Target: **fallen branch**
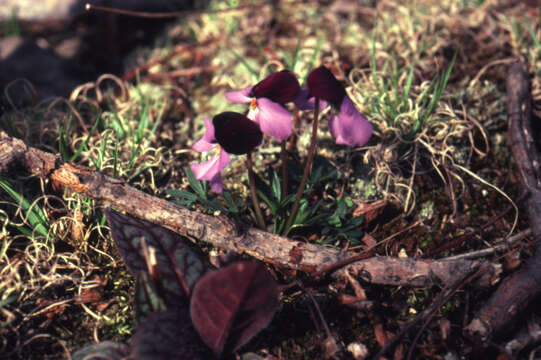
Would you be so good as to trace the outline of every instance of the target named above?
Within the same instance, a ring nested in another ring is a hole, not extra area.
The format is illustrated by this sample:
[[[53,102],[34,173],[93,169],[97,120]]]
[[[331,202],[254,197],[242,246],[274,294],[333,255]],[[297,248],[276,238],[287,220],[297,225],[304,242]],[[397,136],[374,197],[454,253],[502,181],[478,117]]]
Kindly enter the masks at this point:
[[[529,193],[529,197],[527,201],[527,209],[533,237],[537,239],[541,236],[541,170],[539,166],[541,159],[535,143],[531,122],[531,100],[529,80],[526,65],[522,63],[517,63],[510,68],[507,80],[507,92],[509,132],[509,137],[513,154],[518,170],[521,183]],[[508,277],[481,309],[465,330],[468,335],[482,343],[487,343],[495,336],[501,335],[512,327],[513,323],[541,292],[541,241],[537,240],[535,253],[524,265],[521,270]]]
[[[507,353],[510,358],[517,357],[520,352],[528,348],[532,349],[541,344],[541,326],[535,321],[539,319],[536,319],[535,317],[530,319],[513,340],[509,341],[504,347]]]
[[[57,185],[64,186],[99,201],[103,204],[134,216],[166,227],[177,233],[192,239],[209,243],[217,247],[246,254],[279,267],[314,273],[337,262],[346,260],[359,254],[297,241],[254,228],[242,226],[223,216],[212,216],[189,210],[173,203],[147,194],[130,186],[122,181],[104,175],[91,169],[64,162],[58,157],[26,145],[22,140],[12,138],[0,130],[0,174],[7,174],[14,171],[23,170],[36,176],[49,179]],[[490,264],[483,261],[462,259],[453,261],[384,257],[373,257],[348,264],[332,273],[333,278],[341,278],[346,270],[359,280],[377,284],[389,285],[430,286],[436,283],[452,283],[482,265],[489,269],[477,281],[478,286],[490,286],[499,280],[501,269],[500,264]]]
[[[501,252],[505,252],[511,250],[513,246],[523,240],[527,237],[531,235],[531,229],[528,228],[522,232],[509,237],[502,240],[494,244],[489,248],[479,250],[447,257],[445,259],[449,260],[466,259],[471,259],[493,255],[494,253]]]

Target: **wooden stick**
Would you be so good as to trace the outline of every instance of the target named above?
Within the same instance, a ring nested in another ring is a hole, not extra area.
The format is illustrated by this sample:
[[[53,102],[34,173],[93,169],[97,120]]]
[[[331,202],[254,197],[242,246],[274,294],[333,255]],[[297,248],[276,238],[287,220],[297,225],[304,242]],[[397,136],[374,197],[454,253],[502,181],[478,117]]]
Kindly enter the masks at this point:
[[[527,209],[533,237],[539,239],[541,235],[541,157],[536,147],[534,134],[531,122],[531,100],[529,76],[526,65],[522,62],[514,65],[510,68],[507,80],[507,108],[509,127],[509,137],[513,154],[519,172],[521,184],[528,190],[530,196],[527,202]],[[510,330],[514,323],[533,300],[541,294],[541,241],[537,240],[535,253],[523,266],[520,270],[507,278],[480,310],[465,330],[466,334],[481,343],[486,344],[495,336],[502,335]]]
[[[206,242],[220,248],[247,254],[257,259],[273,264],[278,267],[304,271],[312,273],[357,255],[353,252],[297,241],[250,227],[242,226],[223,216],[212,216],[189,210],[173,203],[147,194],[130,186],[122,181],[107,176],[88,168],[69,163],[65,163],[57,156],[28,146],[21,140],[12,138],[0,130],[0,174],[11,174],[15,171],[21,171],[49,179],[58,185],[64,186],[94,199],[109,207],[126,212],[133,216],[161,225],[175,232],[193,239]],[[359,280],[379,284],[401,286],[430,286],[436,283],[449,284],[483,264],[489,269],[476,283],[481,286],[490,286],[498,281],[501,270],[500,264],[490,264],[480,260],[463,259],[452,261],[386,257],[381,256],[365,259],[346,265],[332,272],[332,277],[341,278],[346,270]]]

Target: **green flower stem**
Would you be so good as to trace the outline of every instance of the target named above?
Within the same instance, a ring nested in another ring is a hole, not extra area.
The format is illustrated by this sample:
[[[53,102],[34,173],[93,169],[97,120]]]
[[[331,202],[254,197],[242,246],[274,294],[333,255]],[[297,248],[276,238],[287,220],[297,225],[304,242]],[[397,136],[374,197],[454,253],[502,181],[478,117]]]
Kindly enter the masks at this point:
[[[287,193],[287,157],[286,144],[286,140],[285,140],[281,142],[281,156],[282,178],[281,200],[282,200],[286,197]]]
[[[293,205],[292,210],[284,228],[284,235],[288,234],[295,218],[297,214],[300,203],[301,198],[304,191],[315,153],[318,127],[319,107],[319,99],[315,97],[313,124],[311,142],[307,159],[305,165],[302,179],[300,184],[298,190],[295,201]]]
[[[254,209],[256,216],[256,220],[257,224],[260,229],[265,230],[266,227],[259,203],[256,191],[255,180],[255,175],[253,171],[253,164],[251,152],[247,152],[247,161],[249,181],[250,191],[251,196]]]

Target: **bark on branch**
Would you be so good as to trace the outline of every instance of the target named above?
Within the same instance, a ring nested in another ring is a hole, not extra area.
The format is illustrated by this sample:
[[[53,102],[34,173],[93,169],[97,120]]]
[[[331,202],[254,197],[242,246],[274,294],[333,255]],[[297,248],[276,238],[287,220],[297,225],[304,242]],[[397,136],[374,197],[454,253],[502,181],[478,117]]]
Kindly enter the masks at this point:
[[[533,236],[538,239],[541,235],[541,182],[540,155],[535,143],[531,122],[531,106],[530,83],[526,65],[522,63],[517,63],[510,68],[507,80],[507,95],[508,133],[513,154],[520,176],[521,183],[529,192],[529,198],[527,202],[527,209]],[[467,334],[483,343],[487,343],[492,337],[503,334],[517,318],[541,292],[541,241],[537,240],[535,253],[524,265],[521,270],[506,278],[489,300],[484,305],[473,320],[465,329]]]
[[[221,248],[247,254],[281,268],[288,268],[312,273],[339,261],[353,257],[355,253],[298,241],[265,232],[255,228],[243,228],[224,216],[212,216],[189,210],[162,199],[144,193],[119,180],[111,178],[88,168],[61,161],[57,156],[28,146],[23,142],[0,131],[0,174],[8,174],[13,171],[24,170],[34,175],[49,179],[57,184],[62,185],[96,200],[107,206],[123,211],[131,215],[166,227],[177,233],[199,241],[204,241]],[[342,279],[345,270],[360,280],[377,284],[392,285],[428,286],[436,283],[451,284],[456,277],[461,277],[482,265],[488,269],[476,284],[487,287],[498,281],[501,268],[499,264],[489,264],[482,261],[462,259],[450,261],[442,260],[437,261],[387,257],[375,257],[354,262],[334,272],[331,276]]]

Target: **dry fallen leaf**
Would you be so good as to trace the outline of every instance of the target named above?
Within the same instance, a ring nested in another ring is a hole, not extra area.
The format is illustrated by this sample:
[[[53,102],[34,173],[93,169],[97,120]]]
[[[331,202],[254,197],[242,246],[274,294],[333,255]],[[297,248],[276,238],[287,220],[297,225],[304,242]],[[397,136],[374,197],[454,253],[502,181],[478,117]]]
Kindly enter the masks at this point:
[[[354,211],[353,214],[354,217],[360,216],[364,216],[365,220],[365,226],[374,220],[380,215],[382,214],[387,204],[387,200],[379,200],[372,203],[360,203]]]
[[[377,343],[381,346],[379,347],[384,347],[385,343],[390,339],[387,332],[383,329],[383,325],[381,324],[377,324],[375,325],[374,326],[374,333]]]

